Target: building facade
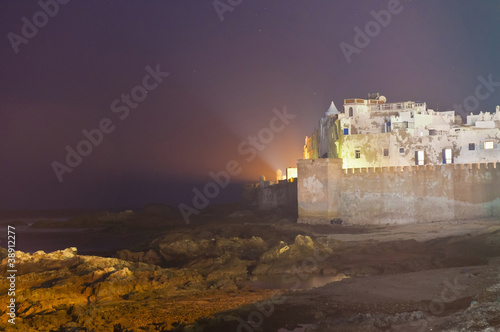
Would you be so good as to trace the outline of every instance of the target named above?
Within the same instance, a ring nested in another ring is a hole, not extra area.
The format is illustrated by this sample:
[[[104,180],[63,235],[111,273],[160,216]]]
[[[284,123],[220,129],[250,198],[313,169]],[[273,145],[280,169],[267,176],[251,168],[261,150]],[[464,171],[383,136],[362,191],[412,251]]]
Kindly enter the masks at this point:
[[[425,102],[410,102],[387,103],[384,96],[367,99],[346,99],[340,113],[333,102],[311,137],[306,137],[304,148],[304,159],[298,161],[298,208],[299,222],[326,223],[339,218],[354,223],[402,223],[500,215],[500,176],[497,164],[500,160],[500,106],[493,113],[487,112],[467,116],[465,123],[454,111],[438,112],[428,108]]]
[[[319,127],[311,137],[307,137],[304,149],[304,159],[329,158],[340,158],[343,162],[343,168],[377,167],[421,165],[437,165],[454,163],[463,164],[478,162],[492,162],[500,160],[500,106],[492,113],[488,112],[467,116],[466,123],[462,123],[462,118],[453,111],[439,112],[427,108],[426,102],[412,102],[386,103],[384,96],[377,99],[345,99],[342,113],[338,111],[333,103],[319,123]]]

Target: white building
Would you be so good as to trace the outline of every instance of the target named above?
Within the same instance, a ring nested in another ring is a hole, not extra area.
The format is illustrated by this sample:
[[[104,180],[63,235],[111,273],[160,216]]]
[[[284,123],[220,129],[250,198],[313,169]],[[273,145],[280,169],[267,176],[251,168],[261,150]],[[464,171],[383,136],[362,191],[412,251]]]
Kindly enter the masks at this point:
[[[333,102],[312,137],[306,137],[304,149],[304,159],[329,158],[342,158],[343,168],[375,167],[448,164],[452,163],[463,164],[493,162],[500,161],[500,106],[496,106],[496,113],[484,112],[467,116],[467,123],[463,124],[460,116],[456,115],[454,111],[438,112],[427,108],[426,102],[409,102],[387,103],[384,96],[371,99],[344,99],[343,112],[338,111]]]

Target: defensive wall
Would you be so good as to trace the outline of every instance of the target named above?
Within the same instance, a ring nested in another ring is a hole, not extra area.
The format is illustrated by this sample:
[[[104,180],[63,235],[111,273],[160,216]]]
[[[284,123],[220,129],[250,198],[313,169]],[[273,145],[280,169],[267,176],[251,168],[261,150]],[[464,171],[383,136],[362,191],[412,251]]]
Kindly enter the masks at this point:
[[[269,210],[279,208],[287,209],[296,211],[297,207],[297,182],[289,182],[285,180],[283,181],[279,181],[279,183],[271,185],[259,187],[257,195],[258,205],[261,210]]]
[[[243,190],[242,201],[246,204],[257,207],[261,210],[283,210],[287,214],[297,216],[297,182],[295,178],[294,181],[289,181],[285,180],[277,181],[261,181],[260,183],[243,185]]]
[[[330,223],[336,218],[354,224],[399,224],[485,217],[500,216],[500,163],[486,163],[383,167],[354,168],[342,169],[342,159],[321,158],[319,159],[303,159],[297,161],[298,173],[297,185],[298,201],[298,222],[319,224]]]

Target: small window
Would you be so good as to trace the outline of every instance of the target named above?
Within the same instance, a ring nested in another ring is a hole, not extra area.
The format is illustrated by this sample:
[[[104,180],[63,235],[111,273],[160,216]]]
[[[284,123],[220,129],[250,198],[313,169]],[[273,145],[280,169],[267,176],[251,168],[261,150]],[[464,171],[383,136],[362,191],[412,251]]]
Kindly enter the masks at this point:
[[[445,148],[447,149],[443,149],[443,164],[449,164],[453,163],[452,151],[451,148]]]
[[[469,143],[469,150],[471,151],[475,150],[475,143]]]
[[[361,156],[360,150],[355,150],[355,157],[356,159],[360,159],[360,154]]]
[[[389,155],[389,149],[388,148],[384,148],[383,152],[383,156],[386,157],[390,156]]]
[[[351,106],[349,109],[349,117],[353,117],[353,109]]]
[[[344,135],[348,135],[349,133],[349,129],[348,128],[344,128],[343,131]]]
[[[435,136],[437,133],[437,131],[433,129],[430,129],[429,132],[429,136]]]
[[[416,165],[424,165],[424,151],[422,150],[417,150],[415,154],[416,155],[415,162],[416,160]]]
[[[405,149],[403,148],[399,148],[399,153],[403,154],[405,151]]]
[[[485,142],[484,143],[484,149],[493,149],[494,147],[494,142],[492,141],[487,141]]]

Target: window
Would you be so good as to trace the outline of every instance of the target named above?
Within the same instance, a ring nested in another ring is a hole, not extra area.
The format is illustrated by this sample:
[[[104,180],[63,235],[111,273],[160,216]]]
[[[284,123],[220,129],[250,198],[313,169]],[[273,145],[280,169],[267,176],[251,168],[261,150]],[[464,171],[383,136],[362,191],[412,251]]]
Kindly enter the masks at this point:
[[[443,164],[449,164],[453,163],[452,151],[451,148],[445,148],[447,149],[443,149]]]
[[[360,159],[360,150],[355,150],[355,157],[356,159]]]
[[[348,135],[349,133],[349,129],[348,128],[344,128],[343,131],[344,135]]]
[[[424,151],[422,150],[417,150],[419,151],[415,151],[415,164],[418,165],[424,165]]]
[[[405,151],[405,149],[403,148],[399,148],[399,153],[403,154]]]
[[[469,143],[469,149],[470,151],[475,150],[475,143]]]
[[[349,117],[353,117],[353,109],[351,106],[349,109]]]
[[[484,149],[493,149],[494,147],[494,142],[492,141],[485,141],[484,144]]]
[[[384,148],[383,152],[383,156],[386,157],[390,156],[389,155],[389,149],[388,148]]]

